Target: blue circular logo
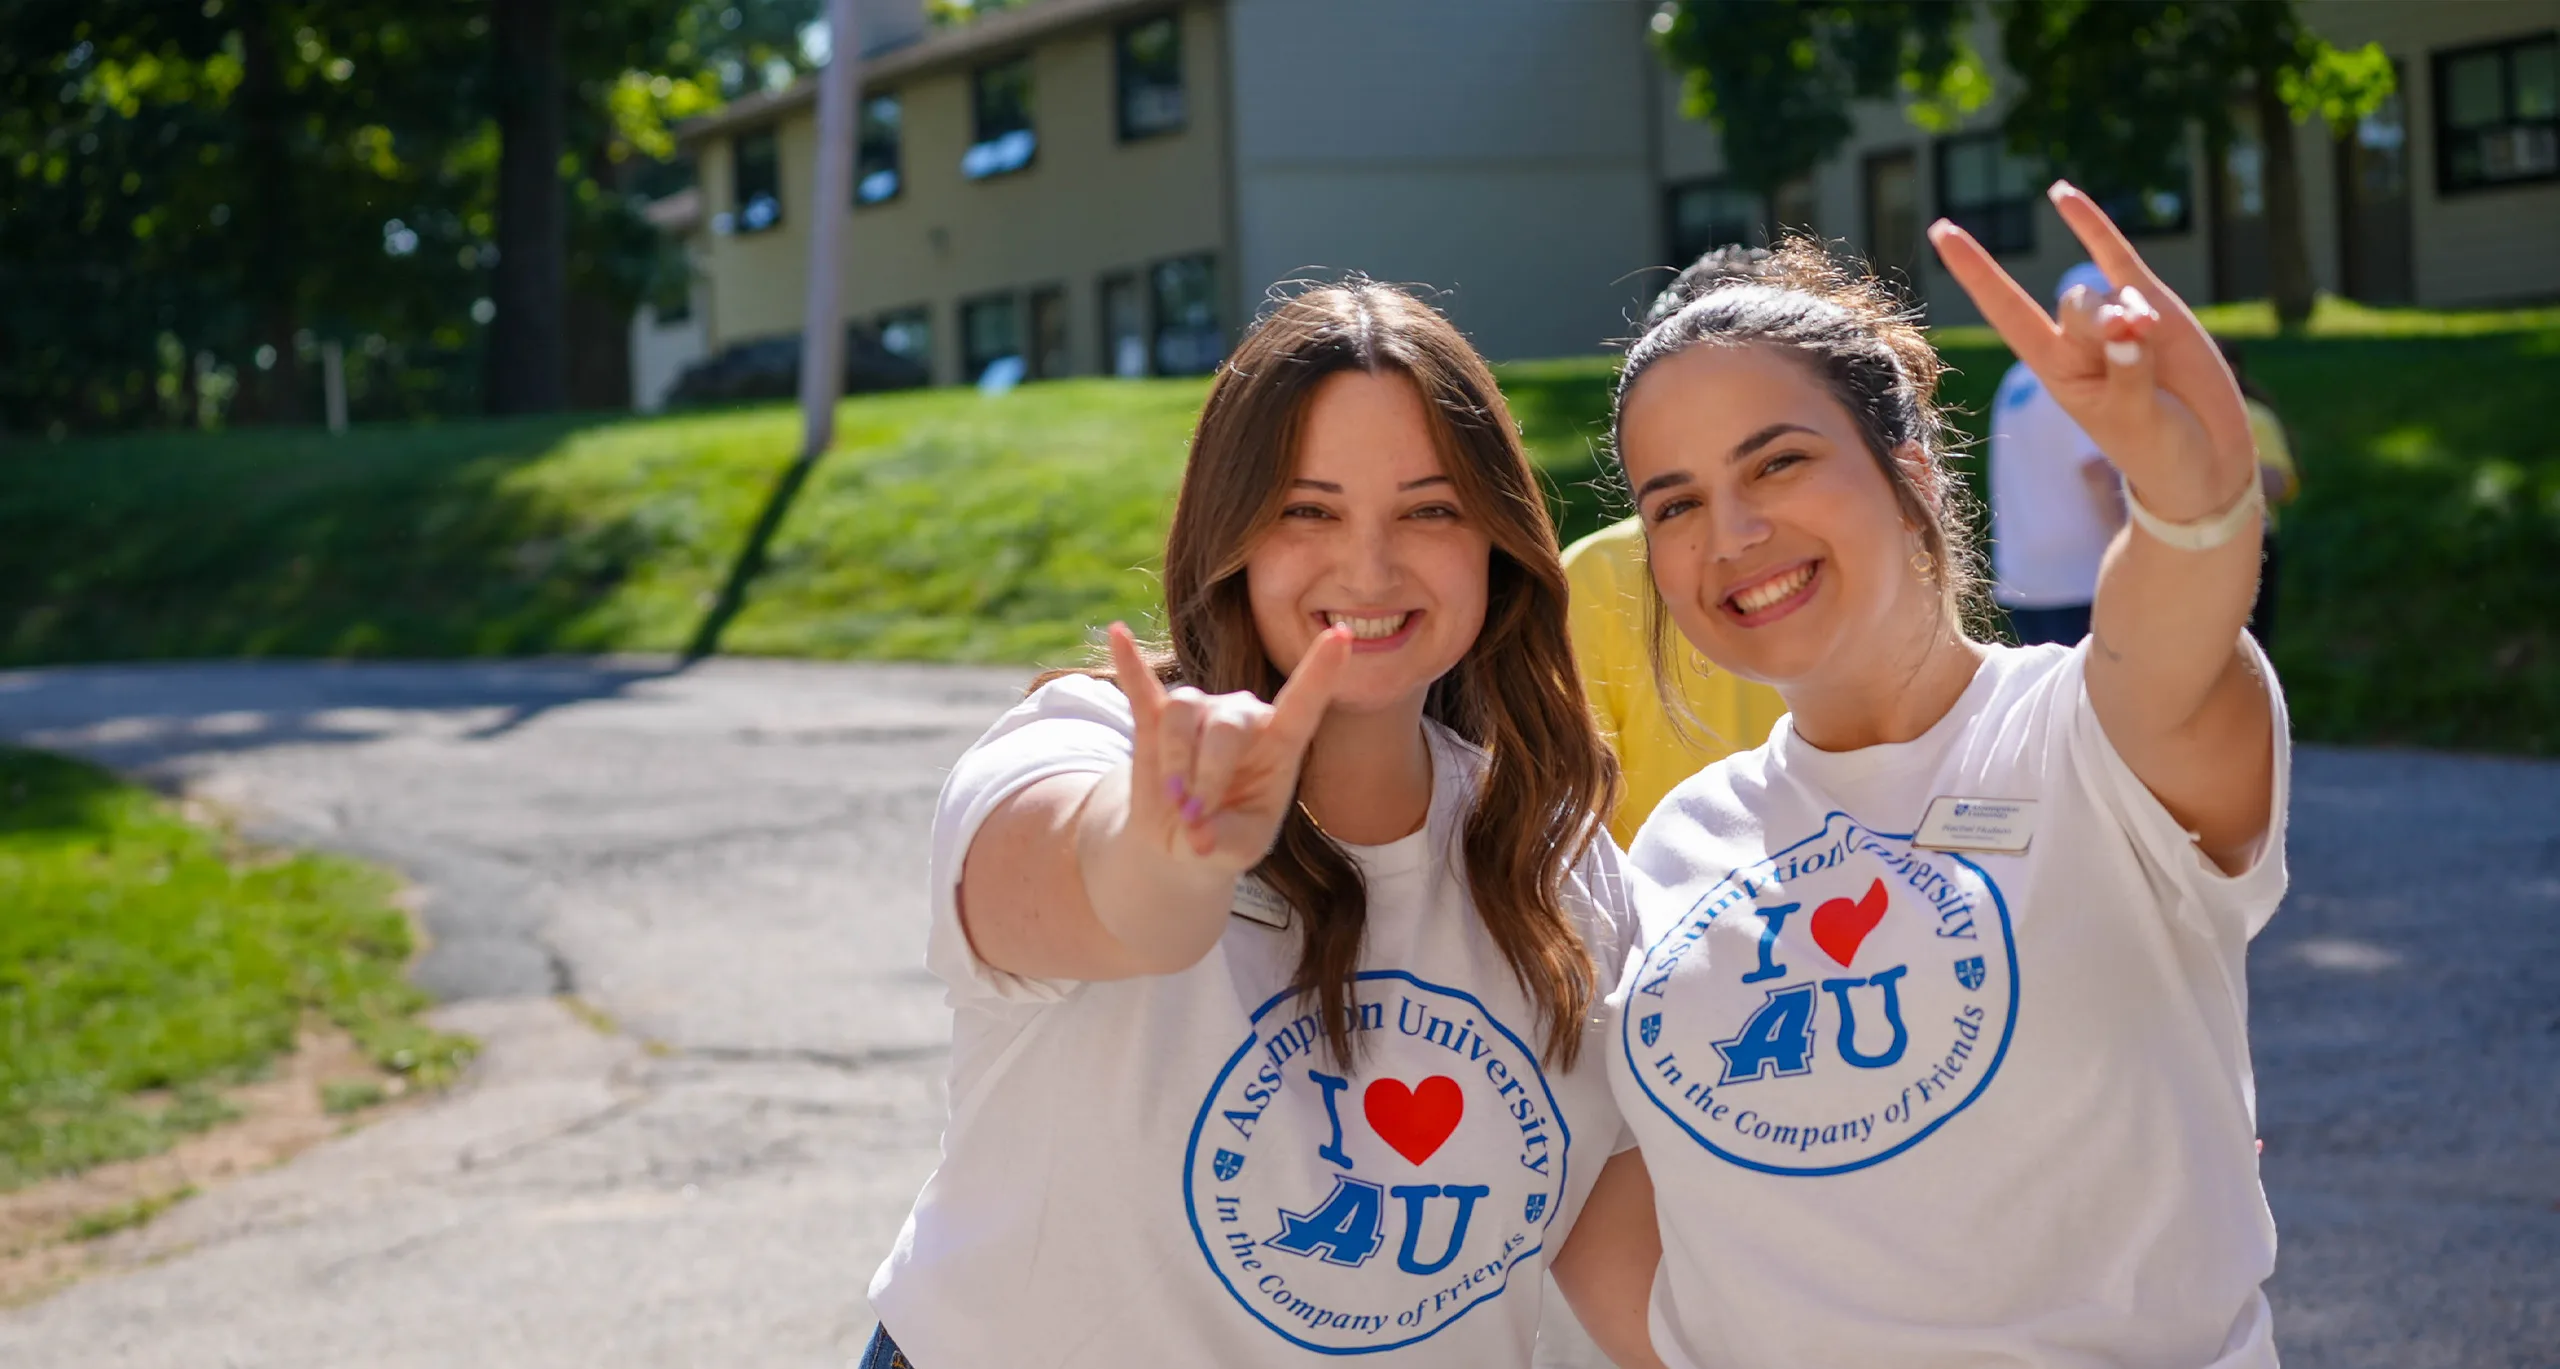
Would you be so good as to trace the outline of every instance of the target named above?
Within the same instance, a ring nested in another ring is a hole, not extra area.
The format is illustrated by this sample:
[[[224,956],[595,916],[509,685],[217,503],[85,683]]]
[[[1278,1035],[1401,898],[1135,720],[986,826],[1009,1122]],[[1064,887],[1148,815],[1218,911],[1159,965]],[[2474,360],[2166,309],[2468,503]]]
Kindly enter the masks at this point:
[[[1220,1281],[1253,1318],[1296,1345],[1330,1355],[1386,1351],[1427,1339],[1509,1286],[1513,1269],[1540,1250],[1563,1197],[1571,1136],[1534,1053],[1474,996],[1394,970],[1359,974],[1351,1022],[1355,1067],[1333,1062],[1313,999],[1283,992],[1254,1012],[1250,1033],[1216,1077],[1195,1121],[1185,1159],[1185,1206],[1200,1249]]]
[[[1621,1018],[1622,1048],[1638,1085],[1655,1106],[1707,1151],[1742,1167],[1774,1174],[1812,1176],[1844,1173],[1884,1161],[1925,1139],[1980,1095],[2004,1060],[2018,1011],[2017,959],[2005,900],[1983,867],[1958,855],[1913,847],[1907,835],[1879,833],[1834,812],[1819,832],[1719,881],[1649,947]]]

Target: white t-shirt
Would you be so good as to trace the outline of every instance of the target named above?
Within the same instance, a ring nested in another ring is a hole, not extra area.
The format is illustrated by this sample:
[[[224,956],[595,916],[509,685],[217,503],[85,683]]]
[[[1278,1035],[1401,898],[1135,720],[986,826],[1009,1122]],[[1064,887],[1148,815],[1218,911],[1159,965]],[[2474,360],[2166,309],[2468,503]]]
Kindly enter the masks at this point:
[[[2014,363],[2002,380],[1993,405],[1988,461],[1995,599],[2005,606],[2024,608],[2062,607],[2092,604],[2103,554],[2113,534],[2094,506],[2081,470],[2086,461],[2103,458],[2097,446],[2065,412],[2024,363]]]
[[[929,969],[948,984],[956,1023],[943,1156],[870,1290],[887,1330],[923,1369],[1071,1366],[1309,1366],[1376,1352],[1395,1365],[1526,1366],[1536,1339],[1544,1272],[1622,1133],[1604,1066],[1609,1020],[1595,1001],[1575,1070],[1541,1068],[1542,1026],[1471,904],[1459,842],[1485,758],[1460,737],[1427,723],[1435,788],[1424,830],[1386,846],[1348,848],[1364,872],[1369,903],[1356,998],[1358,1060],[1347,1070],[1330,1061],[1312,1000],[1286,996],[1301,946],[1292,912],[1249,878],[1220,943],[1197,965],[1172,975],[1089,983],[1028,980],[990,968],[971,951],[959,921],[955,888],[978,825],[1009,796],[1046,775],[1107,770],[1130,756],[1131,712],[1114,685],[1071,675],[1043,687],[999,721],[958,763],[942,792],[935,828]],[[1613,978],[1632,949],[1634,919],[1614,848],[1603,833],[1570,875],[1565,897],[1598,961]]]
[[[1646,945],[1616,995],[1622,1027],[1610,1050],[1612,1082],[1655,1182],[1665,1252],[1650,1304],[1653,1341],[1672,1369],[1814,1366],[2269,1369],[2276,1364],[2261,1284],[2272,1271],[2276,1237],[2257,1173],[2244,952],[2282,897],[2289,741],[2271,670],[2257,657],[2276,709],[2274,825],[2249,869],[2227,877],[2210,864],[2110,745],[2086,698],[2083,647],[1993,648],[1952,712],[1917,740],[1836,754],[1813,749],[1784,722],[1761,748],[1720,761],[1675,790],[1641,830],[1630,855]],[[2032,837],[2023,854],[1955,854],[1913,845],[1938,797],[1948,819],[1975,800],[2030,801],[2010,825]]]

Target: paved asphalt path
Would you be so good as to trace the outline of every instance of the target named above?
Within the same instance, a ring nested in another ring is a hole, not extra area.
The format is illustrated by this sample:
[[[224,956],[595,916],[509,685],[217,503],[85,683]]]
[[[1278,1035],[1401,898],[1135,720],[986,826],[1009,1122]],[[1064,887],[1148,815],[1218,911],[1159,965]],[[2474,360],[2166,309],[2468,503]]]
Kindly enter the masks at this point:
[[[379,858],[420,882],[432,944],[416,972],[487,1050],[464,1086],[267,1172],[210,1192],[107,1244],[114,1271],[0,1318],[0,1364],[11,1367],[846,1366],[871,1327],[862,1289],[935,1157],[948,1018],[921,964],[926,827],[942,770],[1022,686],[1020,671],[719,661],[676,673],[660,662],[578,661],[436,666],[219,665],[0,672],[0,736],[83,753],[232,808],[256,834]],[[2254,950],[2251,977],[2266,1177],[2284,1242],[2272,1295],[2289,1364],[2379,1369],[2560,1366],[2560,765],[2310,749],[2297,761],[2292,899]],[[609,1014],[612,1031],[566,1009],[563,994]]]

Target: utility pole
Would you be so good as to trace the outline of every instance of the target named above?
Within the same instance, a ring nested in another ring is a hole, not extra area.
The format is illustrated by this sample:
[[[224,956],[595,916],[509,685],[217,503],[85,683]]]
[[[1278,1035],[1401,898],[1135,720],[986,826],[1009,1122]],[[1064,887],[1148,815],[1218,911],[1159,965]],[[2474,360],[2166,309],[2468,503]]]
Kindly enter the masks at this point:
[[[804,439],[798,460],[804,466],[815,462],[832,442],[834,409],[841,392],[844,331],[840,311],[843,236],[850,211],[861,48],[858,18],[859,0],[829,0],[828,62],[820,72],[818,157],[810,217],[810,254],[799,396],[804,417]]]

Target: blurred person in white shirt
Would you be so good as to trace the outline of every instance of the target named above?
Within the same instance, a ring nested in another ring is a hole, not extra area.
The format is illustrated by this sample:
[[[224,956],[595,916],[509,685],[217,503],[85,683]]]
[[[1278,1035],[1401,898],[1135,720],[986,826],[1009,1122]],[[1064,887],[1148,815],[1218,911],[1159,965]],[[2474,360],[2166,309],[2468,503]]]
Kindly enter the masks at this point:
[[[1994,597],[2010,619],[2021,645],[2074,644],[2087,634],[2101,560],[2108,544],[2125,521],[2119,476],[2085,432],[2067,415],[2023,362],[2013,364],[2004,376],[1994,401],[1988,460]],[[2103,294],[2112,288],[2097,266],[2084,261],[2067,270],[2054,290],[2057,302],[2079,284]]]

